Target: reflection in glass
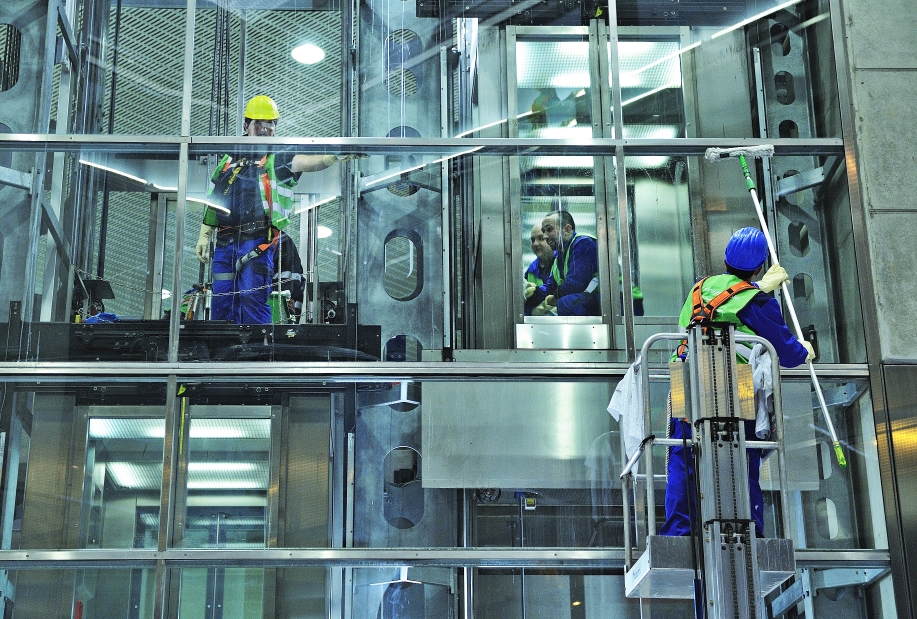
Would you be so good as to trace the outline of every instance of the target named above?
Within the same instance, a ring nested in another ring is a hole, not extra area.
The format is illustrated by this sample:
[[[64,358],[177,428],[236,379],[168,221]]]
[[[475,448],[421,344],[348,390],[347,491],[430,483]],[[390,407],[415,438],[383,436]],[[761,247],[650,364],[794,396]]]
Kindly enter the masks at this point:
[[[160,491],[162,483],[162,442],[165,435],[164,418],[138,418],[92,417],[89,422],[89,437],[86,453],[86,484],[83,490],[82,536],[81,548],[157,548],[158,538]]]
[[[188,449],[186,526],[183,535],[183,546],[213,548],[264,548],[266,538],[270,443],[270,420],[262,418],[252,419],[205,419],[193,418],[189,426],[190,437]]]

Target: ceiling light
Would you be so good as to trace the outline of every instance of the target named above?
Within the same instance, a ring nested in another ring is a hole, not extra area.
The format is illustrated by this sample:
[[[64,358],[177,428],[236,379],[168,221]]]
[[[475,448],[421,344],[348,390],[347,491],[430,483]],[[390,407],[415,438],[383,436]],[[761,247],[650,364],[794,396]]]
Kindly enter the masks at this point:
[[[308,65],[315,64],[321,61],[325,56],[325,52],[319,47],[311,43],[307,43],[297,47],[292,50],[291,55],[297,62]]]
[[[317,228],[317,238],[327,238],[332,236],[332,230],[325,226],[319,225]]]

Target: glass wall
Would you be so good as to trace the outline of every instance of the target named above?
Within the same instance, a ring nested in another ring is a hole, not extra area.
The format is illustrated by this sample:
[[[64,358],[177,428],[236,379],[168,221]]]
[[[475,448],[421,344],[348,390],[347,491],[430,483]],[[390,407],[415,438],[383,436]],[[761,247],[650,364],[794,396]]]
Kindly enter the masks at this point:
[[[696,280],[723,271],[723,251],[735,229],[765,226],[790,281],[774,295],[814,348],[829,415],[849,464],[836,464],[827,420],[802,369],[782,374],[785,462],[768,457],[762,470],[766,537],[793,540],[795,582],[826,594],[793,602],[794,584],[768,594],[770,612],[806,604],[805,616],[891,617],[889,555],[862,310],[854,240],[857,236],[839,106],[828,0],[727,0],[714,6],[651,2],[392,2],[64,1],[46,8],[25,0],[7,0],[0,12],[0,362],[3,471],[0,563],[7,616],[248,616],[380,617],[641,615],[641,601],[626,596],[626,571],[646,545],[648,523],[665,519],[666,449],[650,442],[653,477],[640,468],[620,482],[635,441],[666,436],[671,340],[641,358],[650,381],[648,428],[615,416],[614,396],[638,399],[626,374],[650,336],[679,330],[679,314]],[[646,601],[658,616],[684,616],[689,600]],[[747,180],[737,159],[710,149],[744,149],[751,169]]]

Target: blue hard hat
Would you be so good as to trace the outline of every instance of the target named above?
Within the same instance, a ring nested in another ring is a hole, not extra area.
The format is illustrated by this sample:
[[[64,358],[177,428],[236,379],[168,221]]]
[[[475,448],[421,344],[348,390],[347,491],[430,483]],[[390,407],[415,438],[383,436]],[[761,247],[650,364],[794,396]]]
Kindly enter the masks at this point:
[[[724,258],[727,265],[735,269],[743,271],[756,271],[765,261],[768,254],[768,246],[765,236],[759,229],[752,227],[745,227],[735,232],[730,239],[725,250]]]

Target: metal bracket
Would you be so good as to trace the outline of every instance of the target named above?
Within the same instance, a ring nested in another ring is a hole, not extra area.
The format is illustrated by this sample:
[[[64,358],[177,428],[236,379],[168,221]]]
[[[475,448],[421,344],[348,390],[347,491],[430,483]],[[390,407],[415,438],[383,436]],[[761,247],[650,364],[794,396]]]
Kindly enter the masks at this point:
[[[773,619],[778,619],[801,602],[816,595],[819,590],[849,586],[868,586],[889,572],[889,568],[833,568],[822,570],[802,570],[799,578],[787,589],[774,599],[770,606]]]
[[[69,20],[62,5],[58,4],[57,11],[58,23],[61,30],[61,37],[67,49],[70,59],[71,65],[74,66],[78,63],[78,55],[76,49],[76,39]]]
[[[19,188],[24,189],[31,194],[32,184],[33,177],[31,173],[23,172],[9,168],[0,166],[0,184],[6,185]]]
[[[782,197],[786,195],[821,185],[833,176],[841,163],[840,157],[833,159],[830,164],[790,176],[786,176],[778,180],[777,185],[777,197]]]

